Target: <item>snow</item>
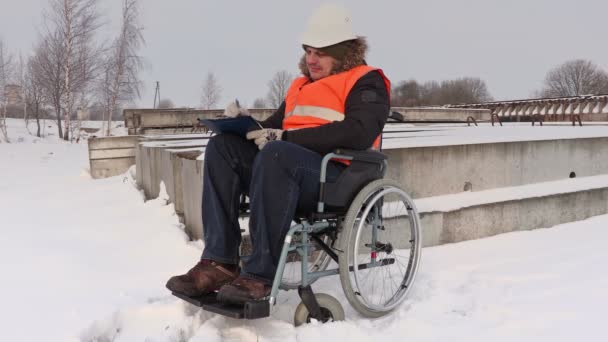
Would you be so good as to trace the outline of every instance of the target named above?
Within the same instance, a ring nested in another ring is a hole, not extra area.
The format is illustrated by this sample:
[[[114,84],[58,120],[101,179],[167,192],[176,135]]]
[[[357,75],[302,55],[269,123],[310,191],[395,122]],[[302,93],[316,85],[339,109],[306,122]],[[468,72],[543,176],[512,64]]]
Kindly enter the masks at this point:
[[[565,139],[596,138],[608,137],[608,125],[594,125],[574,126],[558,125],[532,126],[528,123],[527,125],[513,124],[503,124],[504,126],[493,126],[486,124],[478,126],[463,126],[443,127],[433,126],[423,129],[417,127],[411,132],[395,132],[385,133],[382,148],[387,149],[438,146],[465,145],[476,144],[499,143],[525,141],[535,141]]]
[[[608,137],[608,123],[604,122],[585,123],[583,127],[573,126],[569,123],[559,124],[552,123],[541,126],[532,126],[528,123],[505,123],[501,126],[492,126],[488,123],[484,123],[477,126],[467,126],[463,124],[439,124],[420,126],[414,126],[407,124],[389,124],[384,128],[382,149],[411,148],[433,146],[443,146],[530,141],[590,138],[601,138]],[[178,138],[174,135],[161,135],[159,136],[146,136],[150,141],[141,142],[144,147],[182,147],[206,145],[208,137],[207,135],[186,135],[181,138],[184,140],[172,141]]]
[[[168,149],[165,151],[172,152],[204,152],[205,148],[203,147],[194,147],[190,148],[184,148]]]
[[[180,140],[152,141],[139,143],[144,147],[181,147],[202,146],[206,146],[208,139],[200,139],[198,140]]]
[[[607,263],[608,215],[546,229],[505,234],[489,238],[424,249],[419,275],[405,303],[392,314],[373,320],[362,318],[346,302],[337,276],[320,279],[312,288],[336,297],[344,304],[347,320],[323,325],[317,323],[296,328],[290,323],[298,300],[295,291],[281,292],[270,318],[251,321],[234,320],[202,311],[171,296],[164,287],[167,277],[186,271],[200,256],[202,242],[188,242],[163,189],[159,198],[145,202],[134,182],[134,169],[120,176],[93,181],[88,174],[87,145],[60,142],[52,137],[41,139],[28,136],[19,120],[8,120],[12,144],[0,144],[0,259],[2,263],[0,302],[1,340],[8,341],[375,341],[380,339],[418,341],[545,341],[602,340],[605,335],[603,314],[608,303],[608,275],[602,271]]]
[[[463,208],[492,203],[511,201],[522,199],[549,196],[557,194],[564,194],[608,187],[608,175],[592,176],[567,179],[555,181],[537,183],[518,186],[508,187],[471,192],[467,192],[422,198],[415,200],[416,206],[419,212],[445,212],[458,210]]]
[[[185,265],[196,259],[200,253],[195,244],[188,243],[171,205],[166,205],[166,198],[145,202],[141,193],[135,189],[132,174],[96,181],[91,179],[86,168],[88,164],[86,144],[72,144],[14,134],[16,124],[8,127],[13,141],[24,140],[22,143],[0,144],[0,218],[2,225],[0,260],[4,260],[2,276],[3,291],[0,295],[2,311],[3,340],[22,340],[24,333],[45,341],[63,341],[72,336],[78,337],[81,331],[103,313],[111,313],[117,307],[150,301],[167,294],[161,286],[146,286],[146,284],[163,284],[167,275],[176,271],[176,260]]]

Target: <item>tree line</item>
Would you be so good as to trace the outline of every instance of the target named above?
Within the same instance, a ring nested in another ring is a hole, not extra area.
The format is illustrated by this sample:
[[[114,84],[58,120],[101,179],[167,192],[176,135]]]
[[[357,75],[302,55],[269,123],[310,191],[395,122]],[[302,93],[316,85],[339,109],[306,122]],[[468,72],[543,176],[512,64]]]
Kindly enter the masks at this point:
[[[35,120],[37,125],[36,135],[41,136],[40,120],[51,117],[56,123],[58,136],[66,140],[78,138],[81,119],[104,120],[104,134],[111,135],[111,119],[120,119],[120,111],[140,96],[141,82],[139,74],[143,66],[143,59],[138,53],[144,43],[143,28],[140,24],[139,11],[141,0],[122,0],[120,27],[114,38],[109,41],[100,39],[99,32],[106,21],[96,8],[100,0],[49,0],[47,8],[42,11],[44,19],[34,48],[28,56],[10,54],[0,38],[0,142],[7,141],[6,117],[23,117],[26,121]],[[395,82],[391,90],[391,106],[439,106],[447,104],[481,103],[493,100],[485,81],[473,76],[450,80],[419,82],[414,79]],[[561,97],[591,94],[608,94],[608,72],[590,60],[575,59],[557,66],[547,72],[542,88],[534,92],[530,97]],[[277,108],[281,103],[295,75],[280,69],[267,82],[267,93],[253,101],[251,108]],[[200,106],[207,109],[218,108],[223,89],[217,76],[211,70],[202,81]],[[176,105],[169,99],[159,99],[158,108],[172,108]],[[19,107],[9,106],[9,99],[16,96],[21,98]]]
[[[139,22],[139,12],[140,0],[122,0],[122,13],[119,31],[111,41],[101,41],[99,33],[105,22],[98,10],[99,0],[49,0],[48,7],[43,10],[43,21],[38,38],[30,55],[26,57],[20,55],[18,60],[8,53],[0,40],[0,103],[2,107],[2,120],[0,121],[1,139],[8,141],[5,121],[9,110],[20,112],[25,120],[36,120],[37,126],[36,135],[40,136],[41,130],[40,120],[50,114],[56,122],[58,136],[66,140],[77,139],[83,116],[76,113],[86,113],[90,108],[100,112],[105,122],[105,134],[110,136],[112,115],[123,105],[131,102],[138,97],[141,85],[139,73],[142,68],[142,57],[137,54],[144,42],[143,29]],[[8,103],[10,93],[6,92],[8,84],[17,85],[23,108],[9,108]]]
[[[392,105],[408,107],[421,106],[437,106],[453,104],[482,103],[492,101],[493,99],[484,80],[477,78],[466,77],[458,79],[438,82],[434,81],[420,83],[413,79],[399,82],[392,88]],[[565,97],[593,94],[608,94],[608,72],[589,60],[577,59],[568,61],[555,67],[547,72],[541,89],[535,91],[530,95],[534,98]]]
[[[391,91],[391,105],[397,107],[439,106],[450,104],[460,104],[489,102],[494,100],[488,89],[486,82],[479,78],[467,77],[450,80],[421,82],[414,79],[399,81],[393,84]],[[565,97],[592,94],[608,94],[608,72],[589,60],[576,59],[568,61],[555,67],[547,72],[541,89],[534,91],[530,97]],[[275,73],[271,80],[267,81],[268,91],[266,96],[256,98],[253,103],[252,108],[277,108],[281,103],[294,76],[287,71],[283,70]],[[222,88],[214,74],[209,73],[203,87],[202,104],[203,108],[213,108],[218,103]]]

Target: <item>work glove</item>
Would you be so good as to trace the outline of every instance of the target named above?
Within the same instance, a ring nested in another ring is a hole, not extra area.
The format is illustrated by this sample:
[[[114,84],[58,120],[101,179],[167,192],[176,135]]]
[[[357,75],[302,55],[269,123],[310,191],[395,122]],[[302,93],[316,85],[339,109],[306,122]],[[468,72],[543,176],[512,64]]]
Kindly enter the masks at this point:
[[[248,132],[245,137],[249,140],[253,140],[260,150],[265,146],[265,144],[271,141],[277,141],[282,139],[283,130],[279,129],[266,128],[260,129]]]
[[[225,109],[223,114],[224,116],[233,118],[239,116],[248,116],[250,115],[248,111],[245,107],[241,107],[237,98],[235,101],[230,103]]]

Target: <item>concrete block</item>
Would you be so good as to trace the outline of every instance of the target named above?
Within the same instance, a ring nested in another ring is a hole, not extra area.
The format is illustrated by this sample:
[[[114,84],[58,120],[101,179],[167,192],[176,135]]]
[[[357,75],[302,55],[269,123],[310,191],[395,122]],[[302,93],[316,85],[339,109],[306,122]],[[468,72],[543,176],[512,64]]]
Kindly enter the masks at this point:
[[[143,174],[145,171],[142,160],[143,156],[142,154],[143,152],[142,146],[139,142],[134,148],[135,152],[136,177],[136,182],[137,186],[139,189],[143,189]]]
[[[389,167],[386,176],[400,182],[413,198],[427,197],[462,192],[466,187],[476,191],[487,189],[522,185],[568,178],[573,171],[577,177],[597,175],[608,173],[608,137],[531,141],[522,141],[498,143],[405,148],[384,150],[389,157]]]
[[[134,158],[122,158],[106,159],[90,160],[90,173],[93,179],[97,179],[110,177],[122,174],[126,172],[135,162]]]
[[[103,159],[126,158],[135,158],[135,148],[129,148],[127,149],[117,149],[95,150],[91,150],[89,154],[89,159]]]
[[[114,137],[92,138],[88,140],[90,171],[91,176],[95,179],[109,177],[121,174],[127,171],[129,167],[135,163],[135,147],[139,136],[122,136],[120,137]]]
[[[142,179],[141,186],[144,191],[146,198],[156,198],[159,193],[161,180],[166,182],[168,181],[172,182],[169,176],[170,172],[166,171],[165,173],[167,176],[161,179],[163,165],[170,163],[168,155],[163,158],[163,151],[168,149],[185,148],[202,147],[206,145],[207,139],[194,139],[196,140],[176,141],[171,141],[155,143],[140,143],[137,154],[140,156],[140,160],[142,171]]]
[[[598,188],[568,193],[559,193],[547,196],[536,197],[500,202],[489,203],[446,212],[437,212],[421,213],[421,218],[423,229],[423,245],[430,246],[451,243],[487,237],[503,233],[553,227],[559,224],[583,220],[596,215],[602,215],[608,213],[608,188]]]
[[[186,135],[154,136],[155,137],[147,136],[141,136],[138,143],[135,147],[135,158],[137,171],[136,176],[136,181],[139,188],[144,190],[144,177],[146,180],[146,184],[149,184],[150,170],[150,165],[144,150],[147,146],[146,142],[163,142],[168,143],[185,140],[191,141],[196,140],[200,140],[200,145],[204,145],[208,139],[208,136],[199,134],[193,135],[190,134]]]
[[[465,189],[476,191],[564,179],[575,173],[577,177],[608,174],[608,138],[604,137],[527,141],[520,141],[442,146],[396,148],[384,150],[389,156],[389,166],[387,178],[397,179],[414,198],[460,193]],[[518,230],[534,229],[577,220],[608,212],[606,196],[608,190],[595,189],[566,194],[560,194],[480,205],[447,212],[426,212],[421,215],[423,227],[423,243],[427,246],[473,239]],[[136,151],[138,175],[148,198],[157,197],[159,180],[164,181],[178,214],[182,213],[188,234],[194,239],[200,239],[203,233],[201,208],[202,198],[203,161],[196,159],[201,153],[182,154],[175,149],[188,145],[180,141],[158,144],[138,144]],[[196,146],[207,144],[202,141],[191,143]]]
[[[184,155],[180,156],[182,162],[181,173],[182,184],[187,184],[187,186],[182,186],[184,219],[187,233],[193,240],[202,239],[203,234],[202,215],[202,200],[203,166],[203,161],[196,159],[196,154],[190,155]]]
[[[125,124],[129,131],[129,134],[163,134],[174,130],[174,133],[191,131],[196,123],[198,118],[214,118],[223,114],[223,109],[218,109],[206,110],[187,108],[181,108],[177,109],[127,109],[123,110],[123,115],[125,119]],[[262,120],[273,114],[275,109],[249,109],[250,113],[255,119]]]
[[[135,145],[139,138],[139,136],[120,136],[116,137],[93,137],[88,140],[88,144],[89,150],[103,150],[107,149],[130,148],[134,148]]]
[[[490,120],[490,110],[484,109],[464,109],[425,107],[394,107],[391,110],[399,113],[403,116],[404,120],[411,121],[466,121],[468,117],[472,117],[477,121],[486,121]]]
[[[165,185],[170,201],[174,204],[176,212],[179,216],[184,216],[183,207],[183,192],[181,171],[183,163],[182,158],[197,158],[204,150],[203,146],[194,151],[190,148],[188,149],[167,149],[161,150],[161,162],[160,179]]]

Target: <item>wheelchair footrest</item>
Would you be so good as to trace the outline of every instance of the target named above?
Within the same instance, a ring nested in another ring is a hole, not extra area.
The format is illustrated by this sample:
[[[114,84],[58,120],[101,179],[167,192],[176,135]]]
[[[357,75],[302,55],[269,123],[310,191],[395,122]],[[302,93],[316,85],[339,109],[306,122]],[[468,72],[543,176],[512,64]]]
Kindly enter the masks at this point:
[[[213,293],[197,297],[190,297],[177,292],[172,292],[173,295],[183,300],[201,308],[206,311],[237,319],[256,319],[270,316],[270,305],[268,300],[258,301],[251,301],[247,302],[242,306],[231,305],[220,302],[216,299],[216,293]]]

